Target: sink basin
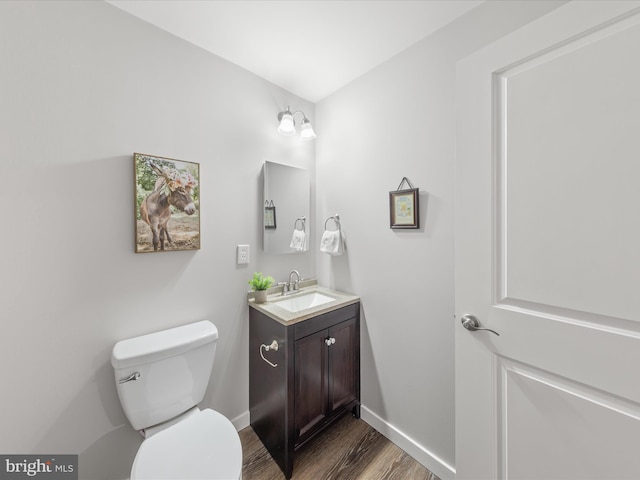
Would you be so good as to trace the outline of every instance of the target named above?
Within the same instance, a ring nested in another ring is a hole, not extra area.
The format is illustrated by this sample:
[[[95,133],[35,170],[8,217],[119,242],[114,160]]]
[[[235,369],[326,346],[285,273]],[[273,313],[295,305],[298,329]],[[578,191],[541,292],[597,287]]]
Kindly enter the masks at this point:
[[[292,297],[274,302],[278,306],[288,311],[293,313],[310,308],[319,306],[336,300],[334,298],[318,292],[310,292],[304,294],[293,296]]]

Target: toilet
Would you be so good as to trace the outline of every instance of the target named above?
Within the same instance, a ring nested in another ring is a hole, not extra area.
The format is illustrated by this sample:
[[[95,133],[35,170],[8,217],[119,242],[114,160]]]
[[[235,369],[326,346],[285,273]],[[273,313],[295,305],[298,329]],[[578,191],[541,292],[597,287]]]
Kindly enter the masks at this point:
[[[226,417],[211,409],[200,409],[196,406],[204,397],[212,370],[218,336],[217,328],[208,320],[121,341],[114,346],[111,359],[118,393],[125,414],[131,425],[143,435],[144,439],[135,457],[130,476],[130,480],[240,480],[242,472],[242,447],[236,429]]]

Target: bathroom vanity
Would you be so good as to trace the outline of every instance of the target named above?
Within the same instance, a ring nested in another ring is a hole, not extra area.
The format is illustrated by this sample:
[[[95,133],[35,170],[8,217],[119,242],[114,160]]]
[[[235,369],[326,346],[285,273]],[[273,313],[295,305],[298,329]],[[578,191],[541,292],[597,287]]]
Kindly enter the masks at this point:
[[[358,297],[315,286],[290,296],[272,295],[265,304],[256,304],[250,299],[250,418],[251,426],[282,470],[287,479],[291,478],[296,450],[332,424],[340,416],[348,412],[360,418],[360,303]]]

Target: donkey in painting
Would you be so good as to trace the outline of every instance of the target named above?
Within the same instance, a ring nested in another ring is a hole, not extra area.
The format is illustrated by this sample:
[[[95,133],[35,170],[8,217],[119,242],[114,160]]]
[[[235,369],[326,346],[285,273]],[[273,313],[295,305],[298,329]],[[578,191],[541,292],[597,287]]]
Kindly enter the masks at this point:
[[[149,166],[158,175],[153,192],[144,199],[140,207],[141,218],[150,226],[153,237],[152,241],[155,252],[160,245],[160,250],[165,250],[165,236],[169,243],[173,243],[166,225],[171,217],[171,205],[189,215],[196,213],[196,207],[192,198],[193,189],[197,183],[191,174],[173,169],[161,168],[150,162]]]

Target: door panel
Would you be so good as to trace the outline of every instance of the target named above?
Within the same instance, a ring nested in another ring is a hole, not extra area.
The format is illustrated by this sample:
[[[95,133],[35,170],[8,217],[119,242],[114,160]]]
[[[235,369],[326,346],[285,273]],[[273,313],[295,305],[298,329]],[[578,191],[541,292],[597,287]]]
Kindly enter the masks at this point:
[[[327,348],[325,341],[328,331],[324,330],[315,334],[310,335],[295,342],[295,381],[296,397],[295,411],[296,433],[296,444],[302,441],[316,429],[323,425],[328,412],[327,403]]]
[[[503,393],[501,401],[502,422],[501,449],[499,453],[505,478],[529,478],[533,479],[556,478],[581,480],[593,478],[605,478],[612,479],[635,478],[640,470],[640,459],[637,455],[637,442],[640,423],[637,406],[617,397],[556,375],[505,359],[499,361],[500,371],[500,388]]]
[[[635,370],[640,361],[640,190],[635,185],[640,175],[640,61],[640,2],[571,2],[459,63],[457,68],[458,128],[456,179],[456,478],[606,479],[640,478],[640,463],[632,450],[640,435],[640,387]],[[482,326],[498,331],[499,336],[487,331],[467,331],[459,322],[464,314],[476,314]]]
[[[337,340],[329,348],[329,380],[330,408],[332,412],[355,401],[358,397],[356,373],[359,371],[356,365],[356,356],[359,352],[357,351],[355,339],[356,333],[356,318],[343,322],[329,329],[329,337]]]
[[[640,103],[640,68],[640,27],[626,20],[537,55],[495,74],[496,98],[502,104],[497,116],[499,142],[504,146],[497,158],[501,193],[498,209],[504,213],[498,227],[504,240],[498,253],[504,265],[501,294],[506,298],[636,321],[640,308],[640,297],[637,293],[640,282],[640,231],[637,227],[640,210],[640,190],[636,187],[640,177],[639,144],[640,120],[637,109]],[[599,294],[613,282],[618,286],[606,295]]]

